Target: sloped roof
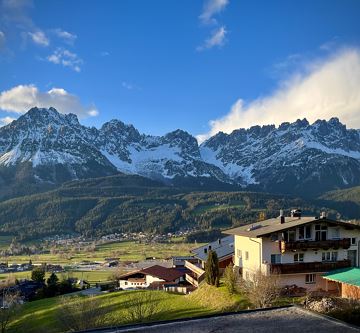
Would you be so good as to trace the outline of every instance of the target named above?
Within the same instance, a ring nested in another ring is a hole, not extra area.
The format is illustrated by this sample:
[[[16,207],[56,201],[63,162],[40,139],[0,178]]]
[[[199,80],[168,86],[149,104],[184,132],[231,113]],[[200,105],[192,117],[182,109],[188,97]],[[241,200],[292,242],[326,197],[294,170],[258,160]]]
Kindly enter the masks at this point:
[[[246,225],[224,231],[223,233],[227,234],[243,236],[254,238],[264,236],[272,233],[289,229],[309,223],[318,222],[326,222],[330,224],[334,224],[350,228],[356,228],[360,229],[360,225],[352,224],[344,221],[340,221],[332,220],[327,218],[309,217],[285,217],[285,223],[281,224],[280,222],[280,218],[275,218],[269,219],[251,224]]]
[[[179,278],[184,275],[184,273],[174,268],[168,268],[158,265],[154,265],[143,269],[130,272],[127,273],[120,276],[119,279],[122,279],[127,278],[131,276],[141,274],[146,275],[150,275],[166,281],[167,282],[171,282]]]
[[[162,279],[166,281],[173,281],[179,278],[184,275],[184,273],[177,270],[178,269],[172,268],[167,268],[159,265],[155,265],[141,270],[141,273],[154,276],[158,278]]]
[[[195,257],[203,261],[206,261],[207,259],[208,254],[209,246],[211,246],[211,250],[216,252],[218,259],[221,259],[233,254],[234,252],[234,237],[235,236],[231,235],[225,237],[221,239],[191,250]],[[204,249],[207,249],[207,253],[204,252]]]
[[[323,278],[333,281],[344,283],[355,286],[360,287],[360,268],[351,267],[353,268],[348,268],[331,271],[323,275]]]

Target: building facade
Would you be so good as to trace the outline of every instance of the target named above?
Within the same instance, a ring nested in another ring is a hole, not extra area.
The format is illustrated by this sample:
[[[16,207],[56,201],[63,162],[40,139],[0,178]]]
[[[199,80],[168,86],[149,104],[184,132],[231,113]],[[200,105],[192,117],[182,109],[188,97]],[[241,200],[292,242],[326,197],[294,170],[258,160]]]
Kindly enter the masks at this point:
[[[281,287],[294,285],[311,290],[330,290],[336,288],[336,285],[322,278],[322,275],[330,271],[350,267],[359,267],[360,239],[360,226],[341,221],[329,220],[324,214],[320,217],[301,217],[301,211],[292,211],[292,216],[286,217],[281,213],[279,218],[271,219],[229,230],[224,233],[235,235],[234,252],[234,263],[244,279],[250,279],[253,274],[259,271],[266,275],[277,275]]]

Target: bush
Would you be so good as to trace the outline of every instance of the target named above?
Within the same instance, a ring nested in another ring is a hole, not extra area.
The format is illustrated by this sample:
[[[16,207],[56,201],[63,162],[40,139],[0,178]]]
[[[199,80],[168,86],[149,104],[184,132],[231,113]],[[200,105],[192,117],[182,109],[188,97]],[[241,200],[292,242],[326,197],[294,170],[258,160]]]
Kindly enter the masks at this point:
[[[232,264],[230,264],[225,268],[224,275],[224,283],[227,289],[230,294],[234,294],[237,290],[238,277],[236,273]]]

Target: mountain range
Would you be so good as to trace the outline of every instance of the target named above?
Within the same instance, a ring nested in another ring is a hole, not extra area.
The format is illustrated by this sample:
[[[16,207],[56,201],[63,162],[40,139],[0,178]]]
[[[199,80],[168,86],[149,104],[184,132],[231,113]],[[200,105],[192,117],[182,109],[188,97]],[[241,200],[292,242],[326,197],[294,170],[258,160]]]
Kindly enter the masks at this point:
[[[263,126],[254,126],[248,129],[238,129],[229,134],[220,132],[199,145],[195,137],[184,131],[179,129],[162,136],[153,136],[140,133],[134,126],[125,124],[118,120],[111,120],[99,128],[82,126],[74,114],[62,114],[53,108],[33,108],[13,122],[0,128],[0,197],[10,197],[21,193],[35,192],[39,189],[49,189],[70,180],[93,178],[114,175],[119,173],[139,175],[162,182],[168,185],[197,187],[220,186],[236,189],[243,188],[277,193],[315,196],[327,191],[360,185],[360,130],[348,129],[335,117],[328,121],[319,120],[311,124],[305,119],[290,123],[284,123],[277,127],[273,125]]]

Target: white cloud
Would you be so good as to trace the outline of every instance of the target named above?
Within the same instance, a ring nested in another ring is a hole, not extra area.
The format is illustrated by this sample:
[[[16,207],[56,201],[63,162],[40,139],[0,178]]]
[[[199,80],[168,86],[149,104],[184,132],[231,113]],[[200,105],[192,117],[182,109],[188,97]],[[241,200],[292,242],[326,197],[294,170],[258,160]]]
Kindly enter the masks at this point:
[[[110,53],[106,51],[103,51],[99,54],[103,57],[106,57],[110,55]]]
[[[15,120],[17,118],[13,118],[11,117],[7,116],[3,118],[0,118],[0,126],[3,126],[8,124]]]
[[[5,33],[0,30],[0,52],[5,46],[6,39],[5,37]]]
[[[202,13],[199,17],[202,23],[207,24],[216,24],[217,22],[215,18],[213,16],[219,13],[223,10],[225,9],[229,2],[228,0],[207,0],[204,5],[203,11]]]
[[[142,89],[138,86],[132,83],[125,81],[123,81],[121,85],[122,85],[122,87],[128,90],[140,90]]]
[[[66,31],[59,28],[53,30],[54,34],[63,40],[64,42],[72,45],[75,41],[77,39],[77,35],[71,33]]]
[[[43,31],[39,30],[35,31],[37,32],[29,32],[28,34],[31,38],[34,43],[41,46],[48,46],[50,43],[49,39],[47,37]]]
[[[47,57],[48,61],[54,64],[59,64],[65,67],[68,67],[77,72],[81,71],[80,65],[84,64],[83,63],[82,59],[78,57],[78,55],[66,49],[60,48],[59,48],[54,51],[54,53]]]
[[[225,38],[227,33],[226,27],[222,26],[221,27],[213,31],[212,35],[206,40],[205,40],[204,44],[198,47],[197,49],[198,51],[202,51],[208,49],[210,49],[216,46],[219,47],[223,46],[225,42]]]
[[[92,117],[98,115],[98,111],[95,106],[83,106],[78,97],[61,88],[52,88],[50,91],[42,92],[34,85],[20,85],[0,93],[0,110],[22,114],[28,111],[32,107],[42,107],[46,108],[50,107],[54,107],[60,112],[65,114],[69,113],[73,113],[77,115],[81,118]]]
[[[210,132],[196,136],[200,142],[221,131],[229,133],[238,128],[248,128],[254,125],[274,124],[278,125],[286,121],[294,121],[300,118],[306,118],[311,122],[321,119],[328,119],[332,117],[337,117],[351,128],[360,128],[360,50],[355,48],[347,48],[336,53],[324,60],[319,60],[308,63],[301,73],[297,73],[288,79],[280,82],[279,88],[269,95],[246,103],[241,99],[237,100],[228,114],[221,118],[210,121]]]

